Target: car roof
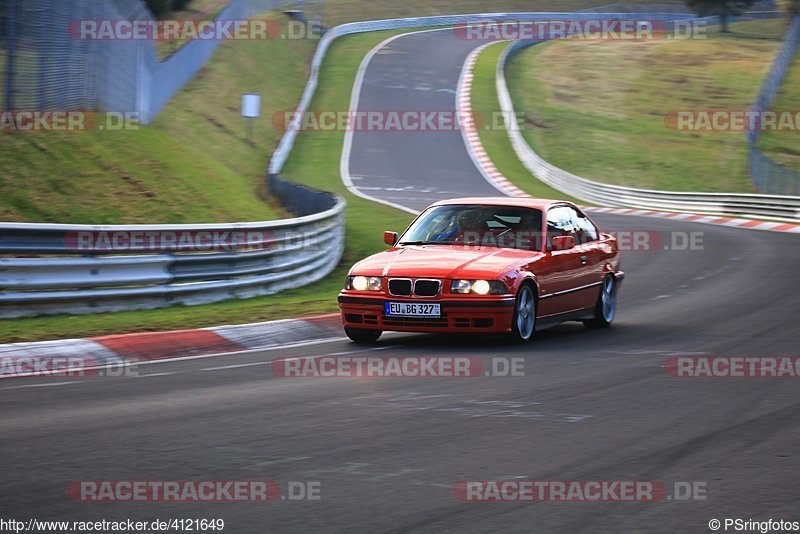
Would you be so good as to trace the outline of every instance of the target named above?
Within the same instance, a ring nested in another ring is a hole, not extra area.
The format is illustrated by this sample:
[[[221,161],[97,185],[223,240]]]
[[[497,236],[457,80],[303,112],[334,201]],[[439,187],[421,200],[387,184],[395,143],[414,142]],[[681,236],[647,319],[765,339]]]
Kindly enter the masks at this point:
[[[534,198],[506,197],[467,197],[444,200],[436,202],[431,206],[454,205],[479,205],[502,206],[509,206],[533,208],[544,211],[553,205],[562,204],[574,205],[569,201]]]

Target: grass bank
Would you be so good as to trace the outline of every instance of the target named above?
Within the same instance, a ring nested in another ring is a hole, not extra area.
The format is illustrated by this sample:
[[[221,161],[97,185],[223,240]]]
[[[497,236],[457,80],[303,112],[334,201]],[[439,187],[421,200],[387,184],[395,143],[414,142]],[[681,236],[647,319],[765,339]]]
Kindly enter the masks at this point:
[[[710,28],[707,39],[665,40],[646,42],[612,41],[598,42],[558,41],[530,47],[511,59],[508,70],[508,79],[516,110],[526,114],[525,138],[545,160],[574,173],[598,181],[634,187],[687,191],[752,192],[747,172],[746,142],[742,133],[713,133],[679,132],[667,128],[664,118],[671,111],[712,109],[748,109],[780,44],[785,24],[781,19],[734,24],[732,34],[724,35]]]
[[[305,84],[316,40],[274,40],[255,42],[240,41],[223,43],[209,64],[171,102],[151,126],[124,131],[0,133],[0,221],[105,224],[226,222],[268,220],[286,215],[264,192],[264,172],[270,155],[281,134],[269,122],[274,111],[293,109]],[[245,139],[245,122],[239,115],[241,93],[256,92],[263,94],[263,120],[256,124],[252,140]],[[284,18],[275,12],[268,16]]]
[[[0,321],[0,342],[28,341],[70,337],[84,337],[115,333],[154,331],[253,322],[337,311],[336,295],[341,288],[343,277],[350,264],[364,256],[383,249],[382,229],[402,230],[411,221],[409,214],[355,197],[346,192],[338,172],[344,132],[307,132],[298,136],[298,142],[287,164],[284,175],[299,182],[343,194],[347,199],[347,249],[341,266],[330,276],[312,286],[285,291],[276,295],[197,306],[178,306],[164,309],[75,316],[58,316]],[[311,109],[348,109],[351,90],[359,63],[369,50],[388,36],[403,31],[393,31],[358,35],[342,38],[333,44],[321,73],[321,82]],[[210,106],[215,102],[214,98],[223,98],[224,88],[205,86],[214,83],[207,77],[200,77],[188,90],[188,94],[209,91],[215,92],[203,105]],[[206,134],[198,132],[188,143],[201,143],[205,151],[225,150],[220,147],[212,147],[213,139],[202,141],[203,136],[220,129],[217,135],[222,136],[222,128],[206,128]],[[261,55],[249,57],[237,57],[237,61],[252,61],[250,69],[258,71]],[[214,69],[217,62],[227,59],[222,55],[214,58],[208,69]],[[184,116],[182,120],[193,120],[192,116]],[[294,99],[300,98],[298,89]],[[248,55],[238,51],[237,56]]]

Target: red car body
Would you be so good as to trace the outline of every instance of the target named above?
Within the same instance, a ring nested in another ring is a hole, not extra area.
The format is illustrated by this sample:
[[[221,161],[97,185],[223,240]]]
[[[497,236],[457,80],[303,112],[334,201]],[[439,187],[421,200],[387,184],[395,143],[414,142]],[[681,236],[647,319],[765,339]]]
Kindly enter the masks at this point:
[[[434,203],[417,220],[430,210],[441,206],[516,207],[530,208],[541,212],[541,239],[529,249],[477,245],[415,245],[393,244],[397,239],[385,239],[391,248],[362,260],[352,267],[349,276],[381,278],[380,290],[362,290],[346,287],[338,297],[343,324],[350,337],[357,341],[372,341],[384,331],[443,333],[513,333],[516,310],[522,286],[528,286],[535,297],[535,330],[570,320],[584,321],[589,325],[598,320],[603,327],[612,321],[598,316],[606,283],[610,284],[614,299],[624,274],[620,269],[620,256],[616,239],[596,228],[596,239],[578,243],[548,238],[553,233],[547,218],[566,211],[550,211],[556,208],[571,208],[590,221],[574,204],[562,201],[502,197],[456,199]],[[500,294],[457,294],[450,289],[454,280],[482,280],[502,282]],[[439,304],[439,317],[388,316],[389,303]],[[426,296],[417,296],[416,291],[418,280],[441,281],[439,292],[431,297],[432,284],[428,284]],[[392,280],[395,287],[403,287],[403,295],[392,294],[389,289]],[[408,283],[410,279],[412,290],[407,296]]]

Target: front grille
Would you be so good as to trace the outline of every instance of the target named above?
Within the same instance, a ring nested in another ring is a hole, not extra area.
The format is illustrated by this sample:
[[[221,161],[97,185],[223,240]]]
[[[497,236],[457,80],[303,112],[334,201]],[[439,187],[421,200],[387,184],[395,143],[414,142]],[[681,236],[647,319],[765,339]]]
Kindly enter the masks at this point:
[[[427,297],[433,297],[438,295],[441,287],[441,282],[437,280],[417,280],[414,286],[414,292],[416,296]]]
[[[389,279],[388,286],[389,293],[394,296],[401,296],[408,297],[413,295],[420,297],[436,297],[440,293],[442,284],[440,280],[426,279],[421,279],[413,281],[410,279],[402,279],[397,278],[393,279]]]
[[[388,285],[389,290],[390,294],[397,296],[411,296],[412,292],[412,284],[411,280],[405,279],[390,279]]]
[[[400,317],[394,317],[384,316],[382,320],[384,326],[403,327],[409,327],[444,328],[448,327],[448,319],[446,315],[444,315],[440,318],[422,318]]]

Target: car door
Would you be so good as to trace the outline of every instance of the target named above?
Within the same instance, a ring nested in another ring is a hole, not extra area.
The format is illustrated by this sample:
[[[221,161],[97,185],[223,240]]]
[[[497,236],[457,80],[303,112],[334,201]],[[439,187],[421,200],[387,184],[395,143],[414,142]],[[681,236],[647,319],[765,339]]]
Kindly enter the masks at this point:
[[[581,249],[582,253],[580,257],[582,265],[581,284],[587,288],[581,291],[583,307],[591,307],[596,304],[600,289],[600,283],[603,279],[605,262],[607,255],[607,244],[603,239],[596,225],[584,214],[580,210],[569,207],[577,233],[576,246]]]
[[[576,226],[576,218],[571,207],[565,205],[552,207],[547,211],[546,234],[546,255],[537,274],[539,282],[539,315],[545,317],[585,308],[587,297],[579,288],[587,282],[588,278],[583,258],[586,254],[579,242],[579,237]],[[575,246],[567,250],[554,250],[552,242],[553,236],[572,236],[575,240]]]

